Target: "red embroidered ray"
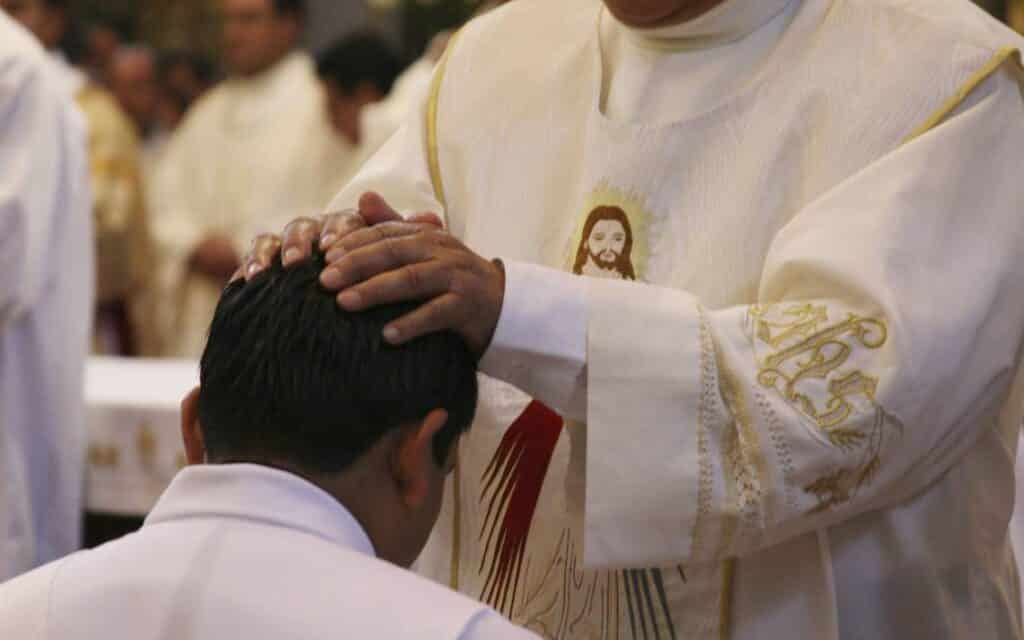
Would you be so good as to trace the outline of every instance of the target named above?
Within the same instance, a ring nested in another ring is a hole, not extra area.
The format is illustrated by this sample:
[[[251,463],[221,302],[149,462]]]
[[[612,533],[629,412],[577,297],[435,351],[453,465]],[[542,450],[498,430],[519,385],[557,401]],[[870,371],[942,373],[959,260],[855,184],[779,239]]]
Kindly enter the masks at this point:
[[[503,613],[510,614],[514,603],[527,540],[541,489],[563,426],[563,418],[540,402],[533,401],[509,427],[483,475],[481,501],[488,500],[488,505],[480,536],[481,540],[486,536],[480,569],[481,574],[489,564],[487,577],[481,595],[482,600]]]

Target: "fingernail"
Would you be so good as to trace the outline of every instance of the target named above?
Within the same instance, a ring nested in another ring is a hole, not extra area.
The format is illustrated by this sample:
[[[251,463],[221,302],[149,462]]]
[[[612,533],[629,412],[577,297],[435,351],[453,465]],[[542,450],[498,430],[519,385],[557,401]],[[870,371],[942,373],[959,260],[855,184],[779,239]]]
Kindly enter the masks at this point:
[[[325,255],[325,259],[328,263],[335,262],[340,259],[344,256],[345,252],[340,246],[331,250]]]
[[[301,255],[301,251],[298,248],[292,247],[285,251],[283,259],[283,265],[288,266],[299,259]]]
[[[400,336],[400,331],[395,327],[388,327],[383,330],[383,335],[386,340],[391,343],[398,343]]]
[[[352,290],[348,290],[340,294],[338,298],[339,303],[345,308],[352,310],[357,309],[361,304],[362,300],[360,294]]]
[[[321,238],[320,242],[320,246],[321,250],[326,249],[332,245],[337,241],[338,237],[335,233],[329,233]]]
[[[263,267],[259,264],[255,263],[250,265],[247,269],[246,274],[247,280],[252,278],[263,270]]]
[[[339,288],[342,283],[341,275],[336,269],[325,269],[320,277],[321,284],[325,287],[331,289]]]

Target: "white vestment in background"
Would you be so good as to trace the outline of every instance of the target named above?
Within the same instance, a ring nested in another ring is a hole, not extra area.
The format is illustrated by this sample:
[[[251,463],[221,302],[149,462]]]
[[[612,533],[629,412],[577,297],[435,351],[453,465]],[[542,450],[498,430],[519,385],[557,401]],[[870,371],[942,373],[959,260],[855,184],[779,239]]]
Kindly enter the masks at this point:
[[[507,276],[504,309],[482,369],[486,374],[476,424],[463,440],[447,523],[422,561],[423,569],[510,614],[513,620],[552,638],[1006,638],[1020,635],[1018,583],[1006,530],[1013,503],[1013,467],[1024,380],[1018,373],[1024,320],[1024,184],[1016,174],[1024,148],[1024,109],[1014,52],[1021,40],[964,0],[729,0],[696,21],[656,31],[635,31],[616,22],[597,0],[519,0],[474,22],[450,45],[428,102],[331,204],[351,207],[364,190],[375,189],[403,211],[443,210],[451,232],[483,256],[504,258]]]
[[[0,581],[76,550],[79,546],[85,454],[85,433],[82,379],[92,322],[94,267],[91,206],[84,123],[44,53],[31,36],[0,12],[0,319]]]
[[[375,557],[373,545],[358,521],[332,496],[297,476],[255,464],[189,466],[177,475],[139,531],[96,549],[75,554],[0,587],[0,637],[21,640],[103,640],[107,638],[217,640],[230,638],[327,640],[332,639],[530,640],[535,635],[514,627],[489,608]]]
[[[211,233],[225,235],[236,242],[241,256],[255,233],[275,229],[282,216],[292,217],[318,212],[355,170],[353,152],[333,131],[326,116],[323,93],[309,56],[294,52],[257,77],[229,79],[198,100],[168,143],[151,187],[152,225],[157,247],[157,284],[163,292],[159,321],[169,356],[197,357],[202,351],[208,326],[223,284],[187,271],[187,260],[198,243]]]

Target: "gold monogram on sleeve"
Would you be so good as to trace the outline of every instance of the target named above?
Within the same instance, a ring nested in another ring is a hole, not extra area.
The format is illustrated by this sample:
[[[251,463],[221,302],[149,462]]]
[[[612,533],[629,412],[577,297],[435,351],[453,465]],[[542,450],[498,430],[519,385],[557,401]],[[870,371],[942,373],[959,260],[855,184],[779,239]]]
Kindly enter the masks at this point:
[[[815,496],[819,502],[811,513],[821,512],[850,501],[860,489],[871,482],[881,465],[883,450],[888,440],[901,434],[903,426],[896,417],[886,412],[876,400],[878,378],[857,367],[864,365],[864,352],[877,351],[888,341],[888,331],[885,321],[849,313],[841,320],[831,320],[827,306],[804,304],[787,306],[752,306],[748,316],[749,336],[756,351],[768,354],[758,357],[757,383],[778,393],[827,438],[828,442],[848,455],[852,463],[822,477],[803,487],[804,491]]]

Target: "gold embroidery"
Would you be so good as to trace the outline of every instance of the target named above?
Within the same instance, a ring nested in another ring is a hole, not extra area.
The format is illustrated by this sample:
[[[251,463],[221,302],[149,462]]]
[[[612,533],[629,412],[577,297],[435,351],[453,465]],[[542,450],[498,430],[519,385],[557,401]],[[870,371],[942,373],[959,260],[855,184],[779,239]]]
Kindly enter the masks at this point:
[[[801,391],[801,384],[814,379],[825,380],[846,363],[857,345],[873,350],[884,345],[888,337],[886,325],[881,321],[850,313],[843,322],[820,329],[820,325],[828,320],[826,308],[807,305],[783,312],[793,320],[769,322],[760,311],[753,311],[758,339],[774,347],[782,346],[786,338],[807,336],[795,344],[781,349],[763,360],[758,373],[758,382],[764,386],[780,391],[787,401],[796,406],[832,439],[832,432],[843,433],[842,427],[856,410],[850,400],[852,396],[863,395],[873,402],[877,379],[855,370],[827,382],[829,395],[821,406],[810,395]],[[772,333],[772,328],[781,329],[777,335]]]
[[[114,446],[93,444],[89,446],[88,455],[89,461],[92,466],[99,468],[114,468],[118,465],[120,456],[118,449]]]
[[[758,522],[763,497],[761,488],[767,481],[765,465],[758,434],[753,425],[746,398],[737,379],[728,367],[723,359],[719,358],[722,396],[734,419],[735,427],[725,439],[726,460],[732,464],[732,477],[736,485],[733,491],[736,495],[737,503],[737,518],[746,521],[746,531],[755,531],[758,527]],[[723,543],[727,539],[723,535]]]
[[[440,166],[438,140],[438,108],[442,83],[444,78],[449,57],[454,49],[459,32],[457,32],[449,41],[445,52],[437,66],[431,85],[425,117],[426,121],[426,139],[428,166],[431,180],[435,195],[439,203],[446,208],[447,204]]]
[[[751,307],[750,316],[752,337],[777,350],[760,360],[757,380],[761,385],[779,392],[789,403],[813,422],[833,446],[859,458],[853,466],[836,470],[803,487],[804,491],[814,495],[819,503],[810,512],[821,512],[848,501],[864,486],[870,483],[880,467],[883,449],[888,436],[902,434],[902,425],[898,419],[885,411],[876,401],[878,379],[859,370],[842,370],[856,350],[878,350],[888,341],[888,331],[884,321],[848,313],[844,320],[830,325],[827,307],[806,304],[792,306],[781,310],[770,307]],[[872,416],[870,427],[863,427],[865,413]]]
[[[1013,47],[1007,47],[1000,50],[980,69],[971,76],[958,90],[954,95],[950,98],[920,126],[909,135],[903,142],[905,144],[910,142],[924,134],[940,124],[983,82],[994,73],[1008,60],[1015,56],[1019,65],[1021,61],[1020,51]]]
[[[706,543],[705,522],[712,509],[712,497],[713,471],[711,465],[710,446],[708,428],[708,412],[717,394],[717,382],[714,364],[714,346],[703,308],[698,307],[700,318],[700,356],[701,382],[703,391],[701,401],[698,406],[697,421],[698,489],[697,510],[692,532],[692,556],[705,556],[707,552],[704,548]]]
[[[139,426],[136,441],[136,447],[142,466],[147,469],[154,469],[157,455],[157,439],[148,423],[143,422]]]

